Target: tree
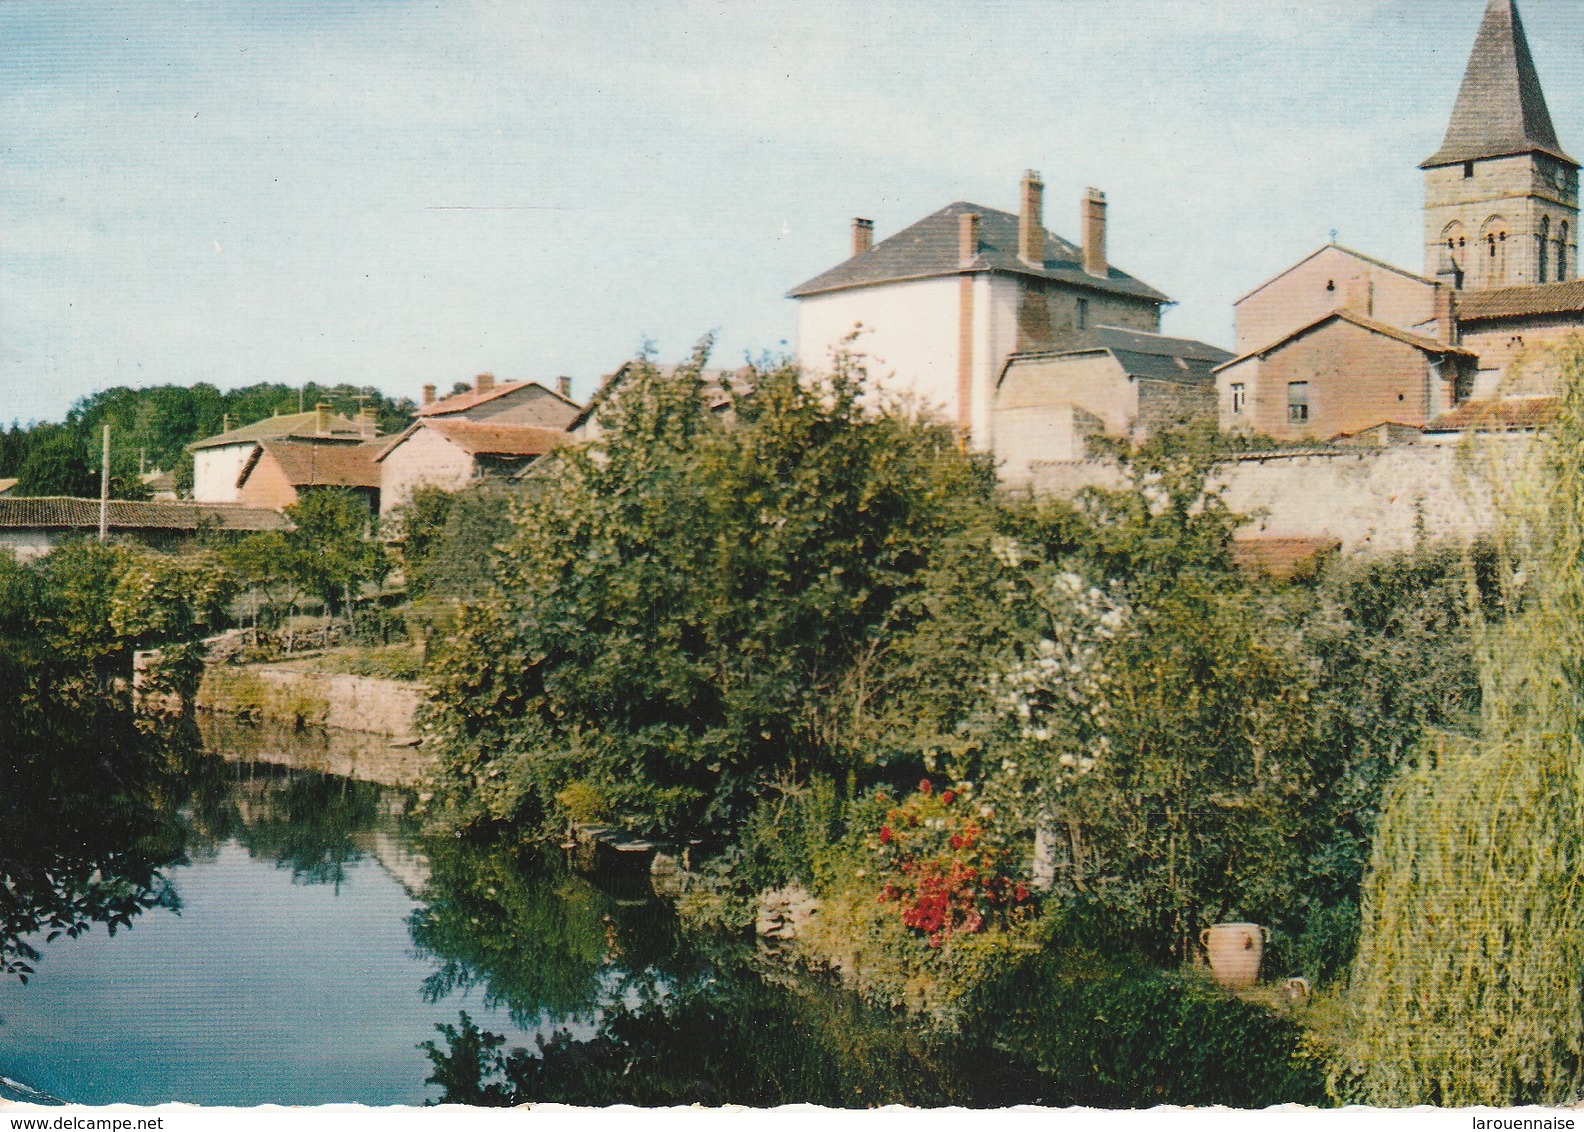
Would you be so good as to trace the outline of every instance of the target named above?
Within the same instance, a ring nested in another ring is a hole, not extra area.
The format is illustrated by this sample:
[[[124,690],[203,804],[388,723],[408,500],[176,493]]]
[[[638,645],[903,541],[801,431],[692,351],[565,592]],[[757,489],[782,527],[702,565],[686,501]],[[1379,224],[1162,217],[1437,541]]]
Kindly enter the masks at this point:
[[[331,488],[307,491],[284,511],[295,527],[284,536],[289,568],[301,587],[321,597],[331,609],[349,608],[363,584],[383,579],[388,569],[388,560],[380,544],[370,537],[371,518],[367,506],[351,491]]]

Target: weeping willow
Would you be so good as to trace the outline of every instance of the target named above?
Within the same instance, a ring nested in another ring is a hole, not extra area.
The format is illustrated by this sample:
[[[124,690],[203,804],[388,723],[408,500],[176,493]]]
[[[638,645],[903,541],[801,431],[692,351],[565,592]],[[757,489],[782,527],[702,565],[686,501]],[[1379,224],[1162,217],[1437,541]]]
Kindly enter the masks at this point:
[[[1479,738],[1433,737],[1386,794],[1363,892],[1363,928],[1351,986],[1352,1045],[1333,1083],[1340,1096],[1378,1105],[1493,1105],[1576,1102],[1584,1092],[1584,698],[1584,338],[1530,362],[1554,368],[1561,414],[1540,443],[1519,459],[1511,442],[1487,442],[1504,450],[1492,504],[1501,508],[1509,617],[1478,628],[1484,709]]]

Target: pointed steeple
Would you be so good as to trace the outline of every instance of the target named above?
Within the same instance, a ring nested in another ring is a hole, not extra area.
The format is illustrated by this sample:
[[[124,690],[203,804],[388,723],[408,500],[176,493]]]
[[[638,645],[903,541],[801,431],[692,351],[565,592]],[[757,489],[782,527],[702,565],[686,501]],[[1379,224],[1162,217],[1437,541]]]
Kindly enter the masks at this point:
[[[1575,166],[1579,165],[1561,149],[1514,0],[1489,0],[1445,139],[1440,150],[1421,165],[1424,169],[1501,156],[1540,152]]]

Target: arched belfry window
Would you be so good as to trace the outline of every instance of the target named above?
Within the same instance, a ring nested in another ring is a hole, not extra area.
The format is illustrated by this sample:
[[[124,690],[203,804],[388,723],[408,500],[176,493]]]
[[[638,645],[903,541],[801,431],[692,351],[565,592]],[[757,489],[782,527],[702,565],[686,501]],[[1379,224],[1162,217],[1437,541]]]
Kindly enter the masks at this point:
[[[1485,287],[1498,287],[1507,283],[1507,251],[1508,227],[1504,218],[1497,216],[1489,219],[1483,227],[1480,240],[1482,265],[1478,270]]]
[[[1543,285],[1549,281],[1549,273],[1551,230],[1550,217],[1542,217],[1540,222],[1538,236],[1538,282]]]
[[[1570,255],[1570,244],[1569,240],[1570,232],[1569,224],[1564,221],[1559,226],[1556,248],[1557,281],[1568,281],[1571,277],[1571,270],[1575,263],[1576,257]]]
[[[1455,278],[1455,286],[1461,289],[1468,266],[1466,256],[1467,237],[1465,228],[1461,221],[1453,221],[1444,228],[1441,235],[1442,245],[1443,271],[1450,269]]]

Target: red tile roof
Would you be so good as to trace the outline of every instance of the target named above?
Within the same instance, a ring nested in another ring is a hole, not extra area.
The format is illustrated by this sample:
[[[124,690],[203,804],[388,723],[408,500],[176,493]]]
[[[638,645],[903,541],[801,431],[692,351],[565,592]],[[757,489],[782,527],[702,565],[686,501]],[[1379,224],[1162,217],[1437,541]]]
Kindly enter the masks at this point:
[[[383,442],[347,443],[320,443],[294,439],[262,440],[239,474],[238,487],[247,480],[260,460],[266,457],[274,459],[293,487],[320,486],[360,487],[379,488],[380,470],[374,459],[384,448]]]
[[[577,403],[536,382],[522,381],[496,384],[491,388],[482,392],[475,389],[455,394],[421,407],[416,414],[421,418],[443,416],[460,413],[510,393],[535,385],[545,392],[575,407]]]
[[[1432,431],[1461,431],[1467,429],[1490,431],[1508,431],[1540,428],[1556,419],[1559,409],[1558,399],[1553,397],[1534,397],[1530,398],[1466,402],[1435,420]]]
[[[1371,332],[1397,340],[1427,353],[1436,355],[1455,354],[1471,357],[1475,356],[1467,349],[1416,334],[1398,327],[1383,323],[1348,310],[1338,309],[1288,333],[1266,346],[1246,353],[1216,367],[1218,373],[1255,357],[1263,357],[1292,341],[1334,320],[1344,321]]]
[[[248,531],[286,530],[291,523],[276,511],[228,504],[110,500],[108,506],[108,527],[113,530],[187,530],[210,529]],[[98,529],[100,504],[98,500],[66,497],[0,497],[0,529]]]
[[[198,450],[290,436],[333,436],[354,440],[364,435],[363,427],[356,422],[332,413],[325,418],[326,430],[321,431],[317,410],[265,418],[252,424],[197,441],[187,446],[189,450]]]
[[[1584,313],[1584,278],[1567,282],[1484,291],[1459,292],[1455,303],[1459,322],[1553,314]]]
[[[562,430],[533,426],[500,424],[440,418],[419,421],[386,445],[373,459],[381,461],[420,429],[431,429],[472,455],[523,457],[540,456],[569,441],[568,434]]]
[[[1263,575],[1279,580],[1289,580],[1323,556],[1341,550],[1341,541],[1330,536],[1308,537],[1282,537],[1248,536],[1234,539],[1232,547],[1234,562],[1248,574]]]

